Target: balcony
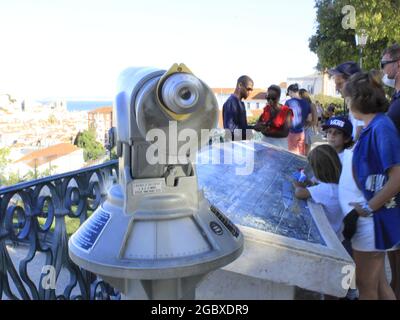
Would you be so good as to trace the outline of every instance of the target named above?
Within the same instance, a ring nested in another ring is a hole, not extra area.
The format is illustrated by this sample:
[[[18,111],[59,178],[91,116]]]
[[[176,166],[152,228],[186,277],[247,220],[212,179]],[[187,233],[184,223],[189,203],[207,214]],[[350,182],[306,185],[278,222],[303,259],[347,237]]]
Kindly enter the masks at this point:
[[[108,187],[117,182],[118,162],[115,160],[99,165],[63,174],[48,177],[0,189],[0,300],[95,300],[120,299],[120,294],[92,273],[82,269],[73,263],[68,256],[68,239],[70,234],[74,232],[102,202],[106,198]]]
[[[227,212],[230,206],[234,205],[238,225],[245,237],[246,245],[244,252],[235,262],[209,274],[196,289],[196,298],[208,300],[287,299],[320,299],[318,292],[335,296],[344,296],[348,289],[343,287],[343,268],[354,265],[330,226],[321,207],[316,204],[294,201],[290,183],[283,172],[294,172],[297,168],[305,166],[304,160],[288,152],[258,144],[254,149],[255,154],[254,172],[243,180],[231,175],[233,168],[209,165],[197,166],[200,187],[208,185],[209,200],[220,202],[221,211]],[[19,299],[28,300],[101,300],[126,298],[131,299],[148,299],[143,288],[136,288],[127,296],[123,296],[94,274],[82,269],[71,261],[68,254],[68,238],[106,198],[108,189],[117,182],[118,161],[111,161],[104,164],[0,189],[0,299],[15,300]],[[222,138],[217,135],[212,139],[212,145],[217,144]],[[263,214],[254,218],[248,214],[257,210]],[[226,152],[225,147],[215,145],[215,151]],[[275,187],[258,190],[261,184]],[[226,185],[230,186],[232,193],[226,193]],[[313,291],[304,293],[298,287]],[[274,219],[278,213],[280,219]]]

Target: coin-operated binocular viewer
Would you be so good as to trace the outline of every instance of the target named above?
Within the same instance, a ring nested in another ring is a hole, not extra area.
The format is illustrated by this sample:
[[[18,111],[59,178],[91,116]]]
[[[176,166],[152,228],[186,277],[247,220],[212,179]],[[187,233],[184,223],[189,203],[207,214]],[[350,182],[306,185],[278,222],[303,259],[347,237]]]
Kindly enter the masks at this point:
[[[133,296],[139,280],[149,299],[195,299],[195,287],[207,273],[230,263],[240,255],[243,249],[243,236],[233,223],[207,201],[198,187],[195,167],[191,160],[201,145],[208,142],[207,132],[216,127],[218,119],[218,106],[214,95],[209,87],[194,75],[185,65],[175,65],[168,71],[149,68],[129,68],[120,75],[114,107],[117,122],[116,133],[117,153],[119,157],[119,183],[110,189],[106,200],[69,240],[69,252],[71,259],[82,268],[98,274],[106,281],[129,297]]]

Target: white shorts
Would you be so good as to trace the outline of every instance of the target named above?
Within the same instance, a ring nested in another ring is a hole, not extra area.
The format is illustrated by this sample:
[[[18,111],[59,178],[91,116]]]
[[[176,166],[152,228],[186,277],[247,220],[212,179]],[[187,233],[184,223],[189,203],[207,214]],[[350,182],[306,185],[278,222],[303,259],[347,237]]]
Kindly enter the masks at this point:
[[[312,127],[308,127],[304,129],[305,135],[305,144],[310,145],[312,144],[312,136],[314,135],[314,131]]]
[[[380,250],[376,249],[375,244],[375,237],[374,222],[373,217],[359,217],[357,221],[357,229],[354,235],[351,240],[352,248],[357,251],[364,252],[379,252],[394,251],[400,248],[396,246],[390,249],[384,250]]]
[[[357,251],[366,252],[380,251],[375,248],[375,239],[374,222],[372,217],[359,217],[357,221],[357,227],[356,231],[351,240],[352,248]]]

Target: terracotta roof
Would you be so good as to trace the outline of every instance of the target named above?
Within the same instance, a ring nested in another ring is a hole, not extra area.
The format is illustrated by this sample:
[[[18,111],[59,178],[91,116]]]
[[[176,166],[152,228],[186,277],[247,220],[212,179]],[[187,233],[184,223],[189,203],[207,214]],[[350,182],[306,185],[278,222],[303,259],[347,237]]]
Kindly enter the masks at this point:
[[[249,100],[267,100],[265,99],[266,93],[266,91],[261,89],[255,89],[251,92],[253,93],[246,99]]]
[[[212,90],[214,93],[215,94],[226,94],[224,95],[232,94],[235,90],[235,88],[212,88]]]
[[[104,106],[106,107],[101,107],[93,110],[87,113],[90,113],[88,114],[104,113],[111,113],[113,108],[112,106]]]
[[[14,163],[23,162],[32,167],[38,166],[61,157],[79,150],[79,148],[74,145],[67,143],[59,143],[61,144],[54,145],[47,148],[35,151],[32,152],[16,161]]]

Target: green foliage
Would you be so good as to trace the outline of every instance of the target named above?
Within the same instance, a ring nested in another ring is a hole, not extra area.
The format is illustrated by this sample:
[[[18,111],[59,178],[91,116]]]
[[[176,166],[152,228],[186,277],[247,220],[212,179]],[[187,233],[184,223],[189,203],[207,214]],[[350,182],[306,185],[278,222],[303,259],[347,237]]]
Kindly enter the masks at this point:
[[[27,181],[20,177],[18,173],[12,172],[14,173],[9,174],[8,179],[4,180],[4,185],[9,186],[25,181]]]
[[[255,125],[258,120],[260,116],[259,115],[257,116],[251,116],[247,117],[248,126],[249,125]]]
[[[31,180],[36,179],[47,177],[52,175],[54,171],[53,170],[58,166],[51,166],[51,167],[46,169],[43,171],[39,171],[37,170],[36,172],[31,170],[27,174],[23,176],[21,181],[27,181]]]
[[[8,148],[0,148],[0,173],[2,173],[2,172],[10,161],[9,162],[8,157],[10,153],[10,149]]]
[[[319,101],[319,102],[325,110],[330,104],[334,104],[340,108],[343,108],[344,104],[344,99],[342,98],[333,97],[325,95],[320,94],[318,95],[313,96],[313,100],[314,102]]]
[[[10,149],[8,148],[0,148],[0,185],[4,184],[5,182],[4,170],[10,161],[9,161],[8,157],[10,153]]]
[[[117,147],[115,147],[111,149],[110,156],[110,160],[118,159],[116,148]]]
[[[336,66],[342,62],[351,60],[359,62],[359,48],[357,48],[355,41],[355,33],[360,34],[360,30],[365,30],[369,37],[366,47],[363,52],[363,69],[367,70],[372,69],[377,69],[383,50],[395,42],[400,42],[400,1],[396,0],[316,0],[317,18],[317,29],[315,34],[309,39],[309,46],[312,52],[316,53],[319,59],[318,70],[324,70]],[[356,23],[355,30],[351,29],[345,30],[341,24],[345,16],[342,12],[342,8],[347,5],[351,5],[355,8],[356,18]]]
[[[81,133],[78,133],[78,134],[75,140],[75,144],[79,147],[84,149],[84,159],[85,161],[98,159],[104,155],[105,153],[105,149],[102,145],[102,144],[97,141],[96,140],[96,135],[94,129],[89,129],[91,130],[86,130]]]
[[[73,234],[79,229],[80,225],[80,219],[76,218],[72,218],[67,216],[66,215],[64,219],[65,223],[67,236],[69,237]],[[44,225],[46,222],[46,218],[44,218],[38,217],[38,222],[42,225]],[[51,233],[52,232],[54,232],[55,228],[55,222],[56,224],[55,218],[50,228]]]
[[[19,183],[42,178],[50,176],[55,173],[54,172],[53,170],[58,166],[50,166],[52,167],[46,169],[43,171],[37,171],[35,174],[35,171],[31,170],[23,176],[20,176],[20,174],[15,172],[13,172],[9,174],[7,180],[4,176],[1,182],[2,185],[6,186],[10,186]]]

